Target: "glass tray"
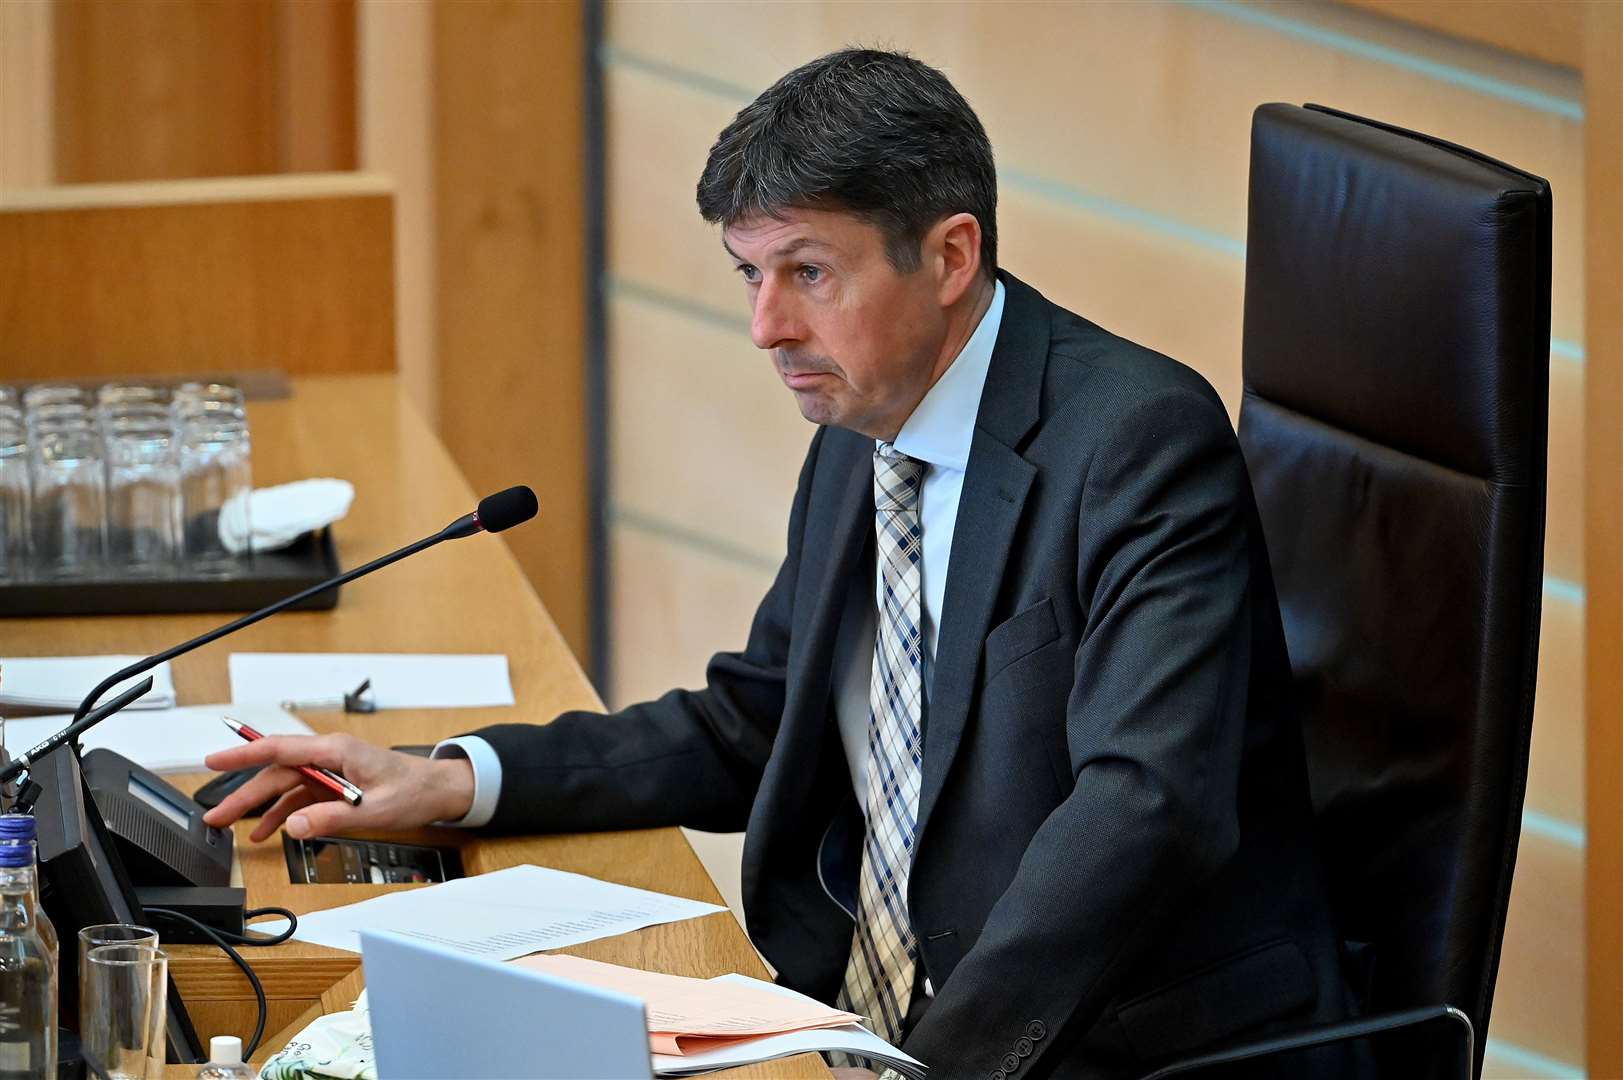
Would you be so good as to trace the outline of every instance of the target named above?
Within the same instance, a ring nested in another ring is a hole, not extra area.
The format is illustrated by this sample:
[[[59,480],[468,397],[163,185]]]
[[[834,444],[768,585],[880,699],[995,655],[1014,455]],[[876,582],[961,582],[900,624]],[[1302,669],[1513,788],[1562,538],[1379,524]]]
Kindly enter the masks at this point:
[[[306,534],[287,548],[242,559],[239,569],[224,574],[198,575],[182,568],[167,577],[85,578],[54,580],[0,581],[0,617],[211,612],[246,612],[255,610],[341,573],[330,527]],[[325,610],[337,606],[339,589],[330,589],[294,606],[293,610]]]

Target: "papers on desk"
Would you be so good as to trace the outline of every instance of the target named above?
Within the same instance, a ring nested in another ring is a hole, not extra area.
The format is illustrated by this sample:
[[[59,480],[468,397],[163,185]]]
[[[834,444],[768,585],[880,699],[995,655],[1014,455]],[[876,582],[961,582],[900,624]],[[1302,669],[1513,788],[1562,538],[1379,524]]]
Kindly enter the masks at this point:
[[[917,1080],[926,1076],[928,1067],[857,1023],[843,1026],[795,1031],[737,1042],[729,1045],[676,1056],[654,1053],[652,1062],[656,1075],[664,1077],[690,1076],[752,1063],[775,1060],[809,1052],[841,1051],[864,1057]],[[819,1005],[815,1000],[786,988],[738,974],[728,974],[709,981],[720,984],[748,984],[764,993],[772,993]]]
[[[93,656],[0,658],[0,709],[60,711],[77,709],[84,697],[104,678],[143,658],[138,656],[97,655]],[[150,674],[153,678],[153,688],[124,709],[148,710],[173,707],[176,701],[170,666],[166,661],[151,671],[118,684],[100,697],[102,702],[110,701],[120,691]]]
[[[211,752],[243,744],[221,721],[222,716],[230,715],[266,735],[313,734],[312,729],[297,717],[276,706],[210,705],[138,712],[120,711],[84,733],[80,742],[86,750],[106,747],[157,773],[204,772],[203,759]],[[5,721],[6,744],[14,755],[34,746],[71,723],[71,713]]]
[[[343,696],[354,691],[366,679],[371,683],[368,695],[379,709],[511,706],[515,703],[506,655],[275,653],[233,653],[228,657],[233,701],[238,703],[333,702],[329,707],[340,708]]]
[[[486,874],[388,894],[350,905],[301,915],[295,939],[360,953],[359,929],[384,930],[433,942],[461,952],[501,960],[727,910],[720,906],[601,881],[593,878],[532,865],[520,865]],[[254,929],[274,934],[285,928],[285,920],[256,923]]]
[[[661,974],[565,955],[527,956],[512,962],[561,978],[630,995],[644,1001],[655,1073],[662,1076],[685,1076],[814,1051],[843,1050],[879,1061],[909,1076],[922,1077],[927,1067],[863,1028],[859,1018],[791,990],[736,973],[706,980]]]

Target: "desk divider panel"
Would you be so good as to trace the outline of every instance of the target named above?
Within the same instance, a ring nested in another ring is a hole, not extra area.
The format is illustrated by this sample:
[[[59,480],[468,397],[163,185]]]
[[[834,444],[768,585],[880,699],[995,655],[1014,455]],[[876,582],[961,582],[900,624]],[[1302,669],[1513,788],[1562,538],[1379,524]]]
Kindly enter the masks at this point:
[[[394,371],[393,189],[386,178],[363,174],[306,175],[67,186],[0,193],[0,364],[0,378],[8,380],[275,367],[294,374]]]

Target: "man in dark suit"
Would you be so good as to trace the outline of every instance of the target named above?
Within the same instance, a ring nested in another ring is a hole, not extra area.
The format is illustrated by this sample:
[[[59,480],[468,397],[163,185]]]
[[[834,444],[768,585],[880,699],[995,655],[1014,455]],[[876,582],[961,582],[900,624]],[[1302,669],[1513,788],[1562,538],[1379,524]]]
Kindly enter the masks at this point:
[[[1195,372],[1061,309],[996,265],[995,180],[989,143],[974,113],[940,73],[901,54],[847,49],[787,74],[721,132],[698,188],[701,212],[717,224],[751,299],[753,335],[817,429],[800,475],[783,563],[741,651],[714,657],[704,686],[606,715],[570,713],[547,725],[500,725],[448,743],[434,762],[402,757],[341,737],[265,740],[213,756],[213,767],[278,762],[208,817],[215,824],[280,791],[256,838],[286,821],[293,835],[442,820],[514,832],[672,825],[746,832],[742,883],[749,935],[788,986],[851,1007],[942,1077],[1122,1077],[1231,1036],[1341,1016],[1345,1006],[1333,930],[1311,850],[1307,784],[1277,606],[1246,470],[1221,400]],[[307,761],[343,769],[369,791],[361,808],[320,801],[286,766]]]

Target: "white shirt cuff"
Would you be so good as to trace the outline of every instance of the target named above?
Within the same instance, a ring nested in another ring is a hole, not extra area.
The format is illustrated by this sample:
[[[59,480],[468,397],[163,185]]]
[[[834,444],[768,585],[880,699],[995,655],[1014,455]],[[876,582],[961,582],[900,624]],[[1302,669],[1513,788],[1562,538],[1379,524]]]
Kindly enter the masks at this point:
[[[486,825],[494,816],[501,787],[502,769],[500,759],[488,742],[477,736],[461,736],[443,740],[435,746],[430,756],[434,759],[465,757],[471,762],[474,775],[474,797],[468,813],[459,820],[436,823],[454,827],[474,828]]]

